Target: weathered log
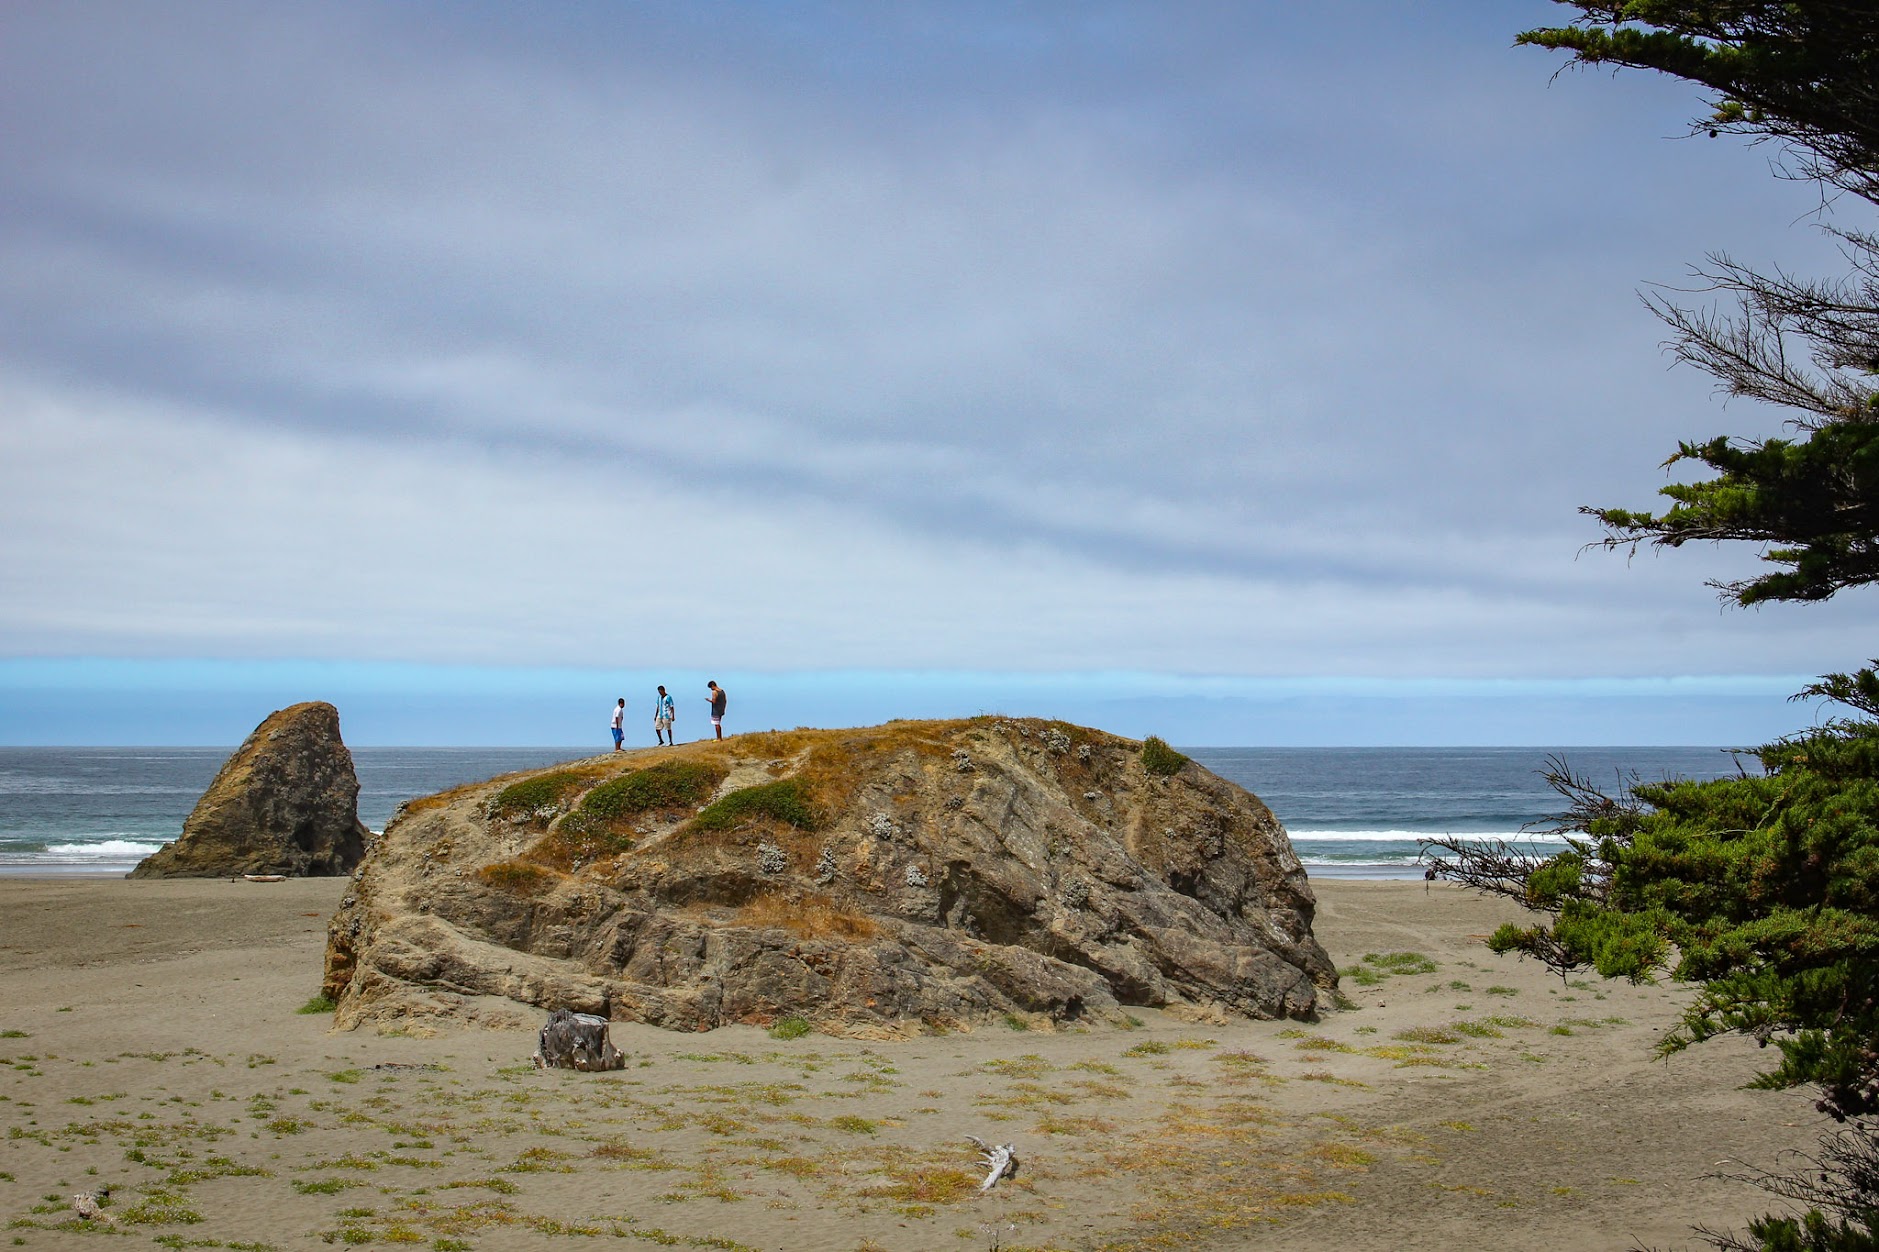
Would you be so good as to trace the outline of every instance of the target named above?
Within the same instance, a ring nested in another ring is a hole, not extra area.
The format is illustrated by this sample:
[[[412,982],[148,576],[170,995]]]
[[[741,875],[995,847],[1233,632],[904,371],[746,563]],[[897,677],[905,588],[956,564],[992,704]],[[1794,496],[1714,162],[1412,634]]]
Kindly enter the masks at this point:
[[[594,1015],[575,1013],[565,1009],[556,1009],[539,1033],[538,1049],[531,1059],[537,1068],[562,1067],[586,1071],[622,1069],[626,1058],[610,1041],[608,1020]]]

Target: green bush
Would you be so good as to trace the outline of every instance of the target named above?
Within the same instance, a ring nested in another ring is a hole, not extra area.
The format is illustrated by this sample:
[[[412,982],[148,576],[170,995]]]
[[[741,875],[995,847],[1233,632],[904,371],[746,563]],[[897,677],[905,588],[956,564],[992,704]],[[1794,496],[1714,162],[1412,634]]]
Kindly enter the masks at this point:
[[[565,797],[580,787],[585,780],[582,776],[571,771],[554,771],[522,780],[504,789],[490,803],[489,810],[491,817],[506,817],[535,814],[547,809],[557,809]]]
[[[661,808],[690,808],[703,802],[723,778],[723,768],[702,762],[668,761],[629,773],[596,787],[583,798],[579,811],[601,818],[619,818]]]
[[[718,831],[727,830],[748,818],[768,817],[802,830],[815,830],[820,824],[820,818],[795,779],[783,779],[731,792],[701,811],[693,823],[697,829]]]
[[[1143,742],[1141,757],[1145,769],[1152,774],[1165,777],[1175,775],[1190,759],[1175,750],[1159,737],[1149,736]]]

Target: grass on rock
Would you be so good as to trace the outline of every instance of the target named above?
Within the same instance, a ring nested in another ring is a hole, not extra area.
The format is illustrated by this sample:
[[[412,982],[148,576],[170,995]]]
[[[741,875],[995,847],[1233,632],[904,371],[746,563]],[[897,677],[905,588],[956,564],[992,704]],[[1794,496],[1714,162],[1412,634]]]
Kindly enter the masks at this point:
[[[530,896],[541,894],[553,886],[556,876],[539,866],[516,861],[504,861],[485,866],[477,871],[477,877],[488,885],[513,895]]]
[[[582,787],[587,780],[581,773],[565,770],[557,770],[531,777],[506,787],[490,802],[489,811],[491,817],[545,823],[557,811],[568,796]]]
[[[623,818],[659,809],[690,809],[700,804],[710,796],[725,776],[726,768],[717,761],[669,760],[629,773],[593,788],[582,800],[577,813],[605,819]]]
[[[706,831],[726,831],[752,819],[768,819],[801,830],[815,830],[823,823],[823,816],[811,803],[801,782],[794,778],[786,778],[732,792],[702,810],[691,824],[696,829]]]
[[[802,939],[838,938],[854,940],[873,938],[878,932],[878,925],[864,913],[842,907],[829,896],[819,894],[787,895],[772,894],[755,897],[740,908],[740,921],[751,926],[783,929]]]

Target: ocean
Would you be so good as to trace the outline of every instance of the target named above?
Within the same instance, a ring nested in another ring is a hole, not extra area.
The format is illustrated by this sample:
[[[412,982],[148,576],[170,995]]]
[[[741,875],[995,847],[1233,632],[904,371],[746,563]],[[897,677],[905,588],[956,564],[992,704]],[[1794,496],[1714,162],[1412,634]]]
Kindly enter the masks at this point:
[[[1314,748],[1184,747],[1195,760],[1260,796],[1285,825],[1313,877],[1418,878],[1419,840],[1445,834],[1484,839],[1522,839],[1521,826],[1545,819],[1562,807],[1539,774],[1550,754],[1562,757],[1580,774],[1613,787],[1633,774],[1648,782],[1674,776],[1704,778],[1735,774],[1737,759],[1723,749],[1694,747],[1456,748]],[[0,748],[0,873],[120,875],[172,838],[233,748]],[[459,784],[596,754],[584,748],[365,748],[351,749],[361,785],[359,817],[380,831],[401,802]]]

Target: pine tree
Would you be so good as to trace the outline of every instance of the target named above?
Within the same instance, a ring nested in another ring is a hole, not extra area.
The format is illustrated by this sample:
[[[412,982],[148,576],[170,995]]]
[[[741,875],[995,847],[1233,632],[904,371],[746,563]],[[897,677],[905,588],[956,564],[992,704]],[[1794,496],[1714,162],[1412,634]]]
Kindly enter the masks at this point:
[[[1568,810],[1545,831],[1565,840],[1566,852],[1539,858],[1511,845],[1438,840],[1428,846],[1444,876],[1521,901],[1545,920],[1503,927],[1488,941],[1496,951],[1525,953],[1562,972],[1582,968],[1641,981],[1663,971],[1700,989],[1665,1048],[1671,1052],[1732,1031],[1776,1049],[1758,1086],[1817,1086],[1820,1109],[1845,1125],[1804,1172],[1755,1177],[1768,1190],[1808,1206],[1802,1216],[1765,1215],[1740,1234],[1704,1231],[1716,1247],[1774,1252],[1879,1252],[1879,662],[1849,674],[1829,674],[1800,694],[1847,704],[1867,720],[1835,721],[1755,750],[1763,772],[1708,782],[1630,783],[1610,795],[1555,759],[1546,773]],[[1700,462],[1716,476],[1662,489],[1673,505],[1661,512],[1586,508],[1606,526],[1605,547],[1676,546],[1695,540],[1755,543],[1775,570],[1718,588],[1735,604],[1821,600],[1879,578],[1879,235],[1832,225],[1850,270],[1829,281],[1765,274],[1718,255],[1695,270],[1711,290],[1735,298],[1734,313],[1713,314],[1646,297],[1672,331],[1672,355],[1714,376],[1726,392],[1780,406],[1795,438],[1684,442],[1666,464]],[[1868,0],[1731,3],[1726,0],[1645,0],[1596,5],[1560,0],[1579,13],[1571,24],[1525,32],[1518,43],[1568,52],[1574,64],[1648,68],[1699,84],[1712,94],[1695,131],[1777,144],[1783,175],[1817,182],[1833,207],[1879,207],[1879,6]]]
[[[1863,230],[1825,226],[1839,240],[1849,273],[1821,281],[1761,272],[1717,254],[1693,269],[1698,286],[1735,301],[1731,314],[1684,308],[1658,295],[1645,298],[1671,330],[1671,354],[1713,376],[1727,393],[1780,406],[1797,438],[1739,441],[1723,437],[1682,444],[1666,465],[1692,460],[1717,471],[1717,477],[1662,489],[1675,504],[1661,513],[1620,508],[1588,508],[1606,527],[1605,547],[1676,546],[1695,540],[1751,542],[1778,571],[1718,586],[1725,599],[1744,605],[1774,600],[1824,600],[1842,589],[1879,580],[1879,392],[1879,238]],[[1691,123],[1697,133],[1738,135],[1777,146],[1779,173],[1820,184],[1826,202],[1855,207],[1879,206],[1879,12],[1869,0],[1806,0],[1794,3],[1631,0],[1614,4],[1568,4],[1581,15],[1571,25],[1527,31],[1516,42],[1570,53],[1574,64],[1645,68],[1687,79],[1710,90],[1709,113]]]

